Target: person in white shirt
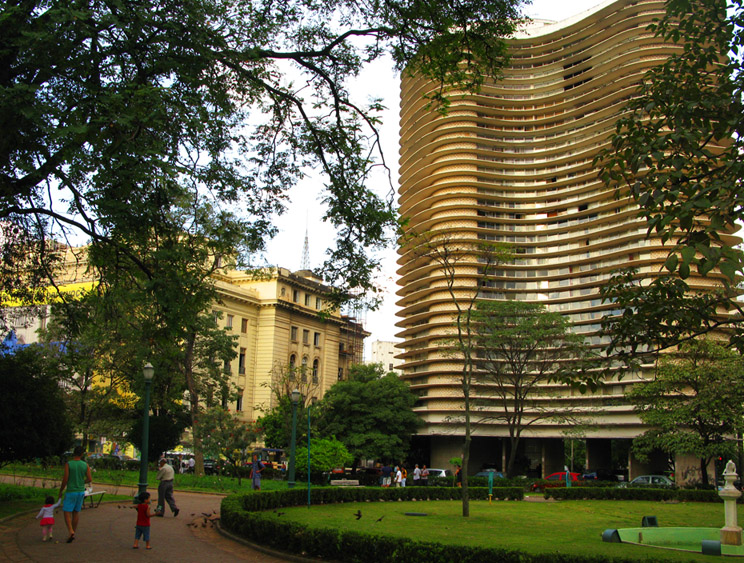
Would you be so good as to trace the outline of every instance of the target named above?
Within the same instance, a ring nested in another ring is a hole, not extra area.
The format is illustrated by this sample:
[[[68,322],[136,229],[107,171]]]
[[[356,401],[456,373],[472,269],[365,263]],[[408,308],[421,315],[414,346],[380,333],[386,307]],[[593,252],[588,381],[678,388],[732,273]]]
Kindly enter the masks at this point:
[[[157,474],[157,478],[160,482],[158,486],[158,505],[156,511],[156,516],[163,517],[164,515],[166,502],[172,511],[175,518],[178,515],[179,511],[173,496],[173,482],[175,474],[173,467],[168,464],[165,458],[161,458],[159,464],[159,469]]]
[[[396,466],[395,469],[395,486],[397,487],[401,487],[402,481],[402,473],[400,467]]]
[[[413,486],[420,486],[421,470],[418,464],[416,464],[413,473]]]

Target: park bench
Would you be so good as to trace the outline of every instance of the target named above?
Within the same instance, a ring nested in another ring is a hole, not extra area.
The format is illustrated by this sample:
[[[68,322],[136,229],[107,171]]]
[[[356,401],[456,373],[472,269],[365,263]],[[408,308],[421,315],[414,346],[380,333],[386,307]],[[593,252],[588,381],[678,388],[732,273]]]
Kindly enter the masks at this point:
[[[87,499],[90,508],[95,508],[99,506],[106,492],[105,490],[99,491],[90,491],[86,490],[84,497],[83,508]]]
[[[331,486],[353,486],[357,487],[361,485],[359,485],[359,480],[343,479],[339,479],[341,480],[331,480],[330,483]]]

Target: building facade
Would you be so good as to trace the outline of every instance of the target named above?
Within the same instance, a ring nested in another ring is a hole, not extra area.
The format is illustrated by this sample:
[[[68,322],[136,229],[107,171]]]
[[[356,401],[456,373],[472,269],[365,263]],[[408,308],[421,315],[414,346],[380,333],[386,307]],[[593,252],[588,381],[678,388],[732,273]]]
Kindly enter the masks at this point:
[[[371,343],[371,358],[369,363],[382,365],[386,373],[393,372],[399,375],[402,373],[399,367],[400,362],[395,358],[398,352],[396,348],[396,343],[391,341],[383,341],[377,340]]]
[[[611,304],[601,302],[598,290],[618,267],[634,266],[647,278],[660,273],[669,248],[647,234],[647,227],[630,198],[619,198],[600,181],[593,159],[606,146],[645,72],[680,49],[655,37],[646,27],[665,12],[663,0],[617,0],[560,23],[535,21],[510,41],[511,61],[501,80],[485,84],[478,94],[456,94],[445,117],[426,108],[425,96],[434,86],[425,79],[403,76],[401,95],[400,211],[412,233],[429,233],[432,238],[468,248],[487,241],[509,244],[518,259],[497,267],[478,298],[538,302],[569,317],[573,329],[596,348],[604,344],[599,333],[601,317],[613,313]],[[399,334],[403,377],[419,396],[417,411],[425,423],[420,435],[436,467],[459,453],[464,431],[461,423],[462,393],[459,383],[461,365],[441,344],[452,335],[454,308],[441,267],[424,258],[413,243],[399,249]],[[628,440],[643,432],[641,422],[623,396],[640,376],[627,373],[607,381],[599,392],[584,394],[556,384],[542,384],[534,397],[537,406],[560,410],[563,404],[582,414],[590,467],[609,464],[611,440]],[[564,423],[544,421],[527,429],[524,455],[543,475],[563,468]],[[478,426],[474,437],[472,463],[504,467],[506,427],[495,420]],[[464,298],[471,297],[481,275],[482,257],[476,252],[457,263],[455,290]],[[715,273],[704,279],[688,279],[693,288],[706,291],[717,284]],[[632,475],[649,469],[631,458],[628,470]]]
[[[270,385],[292,368],[301,369],[305,374],[310,401],[319,400],[334,383],[347,377],[351,365],[363,362],[363,341],[369,334],[357,320],[328,309],[326,300],[331,290],[308,270],[293,272],[283,268],[276,268],[259,277],[247,272],[227,270],[215,276],[219,298],[213,309],[221,313],[218,323],[238,336],[237,357],[226,369],[230,372],[232,385],[238,389],[240,398],[234,408],[242,413],[246,420],[255,420],[264,410],[275,406]]]
[[[271,386],[293,367],[304,372],[302,389],[309,394],[308,401],[318,401],[334,383],[347,377],[351,364],[363,363],[363,341],[369,334],[358,320],[328,306],[327,298],[332,291],[308,270],[292,272],[284,268],[270,268],[259,273],[224,269],[212,275],[218,295],[212,309],[219,326],[237,335],[236,358],[223,368],[229,373],[230,387],[237,391],[237,400],[226,405],[247,421],[254,420],[275,405],[276,398],[272,396]],[[63,248],[65,259],[57,280],[58,290],[65,293],[90,290],[96,282],[94,276],[86,268],[85,249]],[[21,344],[38,342],[38,331],[46,327],[50,309],[47,304],[34,307],[15,307],[6,314],[10,329]]]

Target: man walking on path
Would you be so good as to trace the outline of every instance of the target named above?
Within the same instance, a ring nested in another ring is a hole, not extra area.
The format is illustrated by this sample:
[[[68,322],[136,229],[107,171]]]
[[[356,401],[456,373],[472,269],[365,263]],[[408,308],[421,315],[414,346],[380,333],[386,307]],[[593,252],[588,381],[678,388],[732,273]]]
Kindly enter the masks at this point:
[[[164,515],[166,502],[172,511],[174,517],[178,516],[179,510],[175,502],[173,494],[173,483],[175,472],[173,468],[167,462],[165,458],[161,458],[159,464],[159,469],[156,477],[160,481],[158,487],[158,505],[156,511],[156,516],[163,517]]]
[[[63,478],[60,487],[59,498],[62,498],[63,492],[67,489],[64,499],[63,508],[64,519],[69,533],[67,543],[74,541],[85,494],[85,485],[92,482],[91,471],[87,463],[81,460],[84,451],[81,446],[75,446],[73,453],[73,459],[67,462],[65,465]]]

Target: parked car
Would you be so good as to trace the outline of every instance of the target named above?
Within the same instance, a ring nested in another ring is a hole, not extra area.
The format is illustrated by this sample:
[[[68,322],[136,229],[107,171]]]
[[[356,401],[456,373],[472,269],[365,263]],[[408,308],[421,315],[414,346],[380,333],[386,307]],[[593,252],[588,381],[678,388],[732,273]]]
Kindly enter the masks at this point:
[[[590,480],[611,481],[615,482],[620,480],[617,473],[610,470],[604,469],[600,469],[592,471],[587,469],[581,475],[580,480]]]
[[[669,478],[663,475],[643,475],[635,478],[626,485],[629,487],[637,487],[660,488],[676,488],[676,484]]]
[[[452,473],[450,470],[446,469],[433,468],[429,468],[429,479],[441,477],[452,477]]]
[[[552,488],[565,486],[567,473],[565,472],[556,472],[549,475],[543,480],[540,480],[532,484],[531,490],[535,492],[540,492],[546,488]],[[569,472],[571,482],[579,482],[581,474],[576,472]]]
[[[474,477],[483,477],[488,478],[492,474],[494,479],[499,479],[506,478],[502,472],[492,469],[488,469],[479,472],[474,475]]]

